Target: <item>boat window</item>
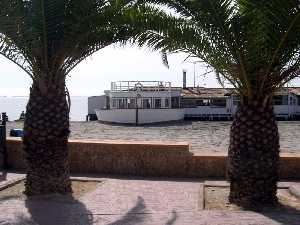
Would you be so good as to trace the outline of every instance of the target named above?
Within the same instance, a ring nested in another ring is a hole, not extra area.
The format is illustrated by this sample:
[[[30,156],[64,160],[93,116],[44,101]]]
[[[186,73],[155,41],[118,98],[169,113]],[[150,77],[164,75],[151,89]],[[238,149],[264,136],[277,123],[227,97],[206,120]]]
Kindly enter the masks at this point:
[[[136,108],[136,99],[132,98],[128,99],[128,108],[133,109],[131,108]]]
[[[112,99],[112,106],[113,108],[117,108],[117,99]]]
[[[149,99],[145,98],[147,99],[142,99],[142,102],[143,108],[151,108],[151,99]]]
[[[210,105],[215,106],[222,107],[226,107],[226,99],[221,99],[223,98],[219,99],[211,99],[210,104]]]
[[[290,103],[288,104],[293,105],[297,104],[296,103],[295,97],[294,99],[291,95],[290,97]]]
[[[196,100],[196,105],[199,106],[204,106],[204,102],[203,99],[198,99],[200,100]]]
[[[183,98],[181,102],[181,107],[184,108],[192,108],[197,107],[196,101],[195,99]],[[172,103],[172,107],[174,107],[173,105],[173,101]]]
[[[170,103],[169,98],[165,98],[165,108],[169,108],[170,107]]]
[[[282,96],[282,101],[283,105],[288,105],[288,96],[286,95],[284,96]]]
[[[237,106],[238,105],[240,104],[240,97],[238,96],[233,96],[233,105]]]
[[[110,100],[109,96],[105,96],[105,107],[106,109],[110,109]]]
[[[179,108],[179,97],[172,97],[171,100],[172,108]]]
[[[159,98],[155,98],[154,103],[155,108],[161,108],[161,99]]]
[[[273,104],[276,105],[288,105],[288,96],[286,95],[277,95],[279,96],[274,96],[273,100]]]
[[[122,109],[126,108],[127,104],[127,99],[125,98],[120,98],[119,100],[118,98],[119,107],[118,108]]]
[[[203,99],[202,102],[203,106],[210,106],[211,104],[211,103],[210,99]]]

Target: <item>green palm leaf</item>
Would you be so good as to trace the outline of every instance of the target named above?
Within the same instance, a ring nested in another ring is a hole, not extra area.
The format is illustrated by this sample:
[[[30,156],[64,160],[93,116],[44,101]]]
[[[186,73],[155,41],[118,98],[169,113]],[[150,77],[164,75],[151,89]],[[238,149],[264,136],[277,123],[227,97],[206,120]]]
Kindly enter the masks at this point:
[[[295,0],[282,1],[278,0],[263,1],[247,0],[226,1],[218,0],[150,0],[152,6],[167,6],[180,15],[170,15],[159,7],[156,9],[161,11],[161,21],[156,23],[156,27],[140,36],[139,44],[147,44],[155,49],[161,49],[171,51],[184,51],[200,58],[216,70],[218,74],[226,79],[239,90],[242,95],[250,99],[260,99],[270,95],[279,87],[299,75],[300,23],[300,12],[299,1]]]

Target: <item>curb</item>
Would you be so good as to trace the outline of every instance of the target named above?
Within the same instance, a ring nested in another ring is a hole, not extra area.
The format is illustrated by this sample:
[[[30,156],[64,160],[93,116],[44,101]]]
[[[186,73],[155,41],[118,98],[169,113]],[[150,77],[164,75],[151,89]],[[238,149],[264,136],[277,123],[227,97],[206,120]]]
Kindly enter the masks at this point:
[[[21,177],[23,178],[19,178],[12,180],[11,180],[1,185],[0,186],[0,191],[4,190],[13,186],[23,181],[24,179],[25,181],[25,177]]]

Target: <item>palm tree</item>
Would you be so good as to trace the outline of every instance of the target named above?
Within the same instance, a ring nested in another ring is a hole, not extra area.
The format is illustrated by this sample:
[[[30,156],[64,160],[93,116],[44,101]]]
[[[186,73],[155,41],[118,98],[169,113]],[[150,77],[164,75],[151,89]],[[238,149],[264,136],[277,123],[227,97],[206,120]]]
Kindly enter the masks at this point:
[[[65,80],[70,71],[83,60],[95,52],[114,43],[124,43],[139,33],[144,27],[139,21],[133,22],[132,17],[140,18],[143,22],[142,18],[148,17],[147,7],[138,7],[134,0],[10,0],[0,0],[0,54],[7,58],[23,69],[32,78],[32,85],[30,89],[30,96],[26,111],[26,118],[24,124],[24,132],[23,143],[27,164],[26,195],[57,193],[63,194],[72,192],[69,176],[68,151],[67,144],[69,133],[69,116],[70,102]]]
[[[166,14],[157,25],[156,29],[150,30],[139,37],[139,45],[146,44],[150,47],[168,52],[180,51],[189,53],[191,57],[198,57],[213,68],[219,80],[226,80],[235,87],[241,101],[231,126],[230,137],[228,175],[230,182],[230,202],[245,205],[260,203],[264,204],[278,202],[276,197],[279,165],[279,134],[272,104],[275,91],[294,78],[300,75],[300,5],[299,0],[270,0],[264,1],[242,0],[149,0]],[[167,7],[171,9],[167,12],[163,9]]]

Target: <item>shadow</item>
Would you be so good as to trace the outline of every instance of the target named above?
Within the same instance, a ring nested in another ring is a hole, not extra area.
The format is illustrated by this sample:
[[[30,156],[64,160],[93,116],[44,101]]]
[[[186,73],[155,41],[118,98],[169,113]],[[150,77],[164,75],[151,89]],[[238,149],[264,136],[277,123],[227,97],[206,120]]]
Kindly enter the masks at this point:
[[[87,209],[83,203],[72,197],[74,196],[68,195],[64,196],[60,195],[49,195],[45,196],[40,196],[28,197],[25,201],[25,207],[28,209],[29,217],[23,214],[17,215],[14,223],[9,224],[16,225],[46,225],[63,224],[65,225],[70,224],[74,224],[93,225],[93,216],[91,212]]]
[[[192,125],[192,121],[182,120],[180,121],[176,121],[164,122],[160,122],[156,123],[148,124],[139,125],[139,127],[164,127],[181,126]]]
[[[261,207],[255,210],[251,210],[271,219],[283,225],[299,225],[300,223],[300,210],[290,206],[282,204],[283,203],[277,203],[277,204],[273,206]]]
[[[172,217],[167,221],[165,225],[170,225],[174,224],[174,223],[178,217],[176,212],[174,209],[172,212]]]
[[[173,177],[159,176],[153,177],[155,176],[144,176],[132,175],[108,174],[89,174],[75,173],[70,176],[74,178],[79,177],[96,178],[97,180],[106,179],[110,179],[129,180],[135,180],[154,181],[167,181],[186,182],[203,182],[208,180],[208,178],[194,178],[186,177],[188,178],[182,177]],[[212,180],[215,181],[222,181],[225,179],[220,178],[216,178]]]
[[[147,215],[145,211],[146,208],[144,200],[142,197],[138,196],[138,198],[135,206],[129,211],[120,219],[116,221],[109,224],[107,225],[130,225],[139,224],[144,221],[145,221]]]
[[[5,171],[1,171],[0,174],[0,183],[2,181],[6,181],[7,179],[7,172]]]
[[[250,219],[252,217],[254,222],[258,217],[268,218],[271,221],[270,224],[293,225],[300,225],[300,199],[296,199],[293,195],[289,193],[288,188],[283,188],[287,192],[283,193],[279,193],[278,198],[278,202],[271,204],[263,203],[249,204],[247,205],[239,203],[229,203],[229,197],[219,192],[219,196],[215,196],[214,199],[215,203],[218,202],[219,206],[223,204],[223,207],[218,209],[211,209],[205,206],[205,210],[209,211],[210,210],[214,211],[214,210],[225,213],[223,215],[230,214],[236,214],[234,217],[239,218],[235,216],[237,215],[241,215],[244,213],[248,212],[259,215],[250,215]],[[207,203],[208,198],[207,193],[204,197]],[[230,209],[230,205],[235,207]],[[217,188],[214,192],[218,192]],[[226,204],[224,201],[226,198]],[[235,208],[236,206],[239,208]],[[225,199],[222,198],[225,197]]]

